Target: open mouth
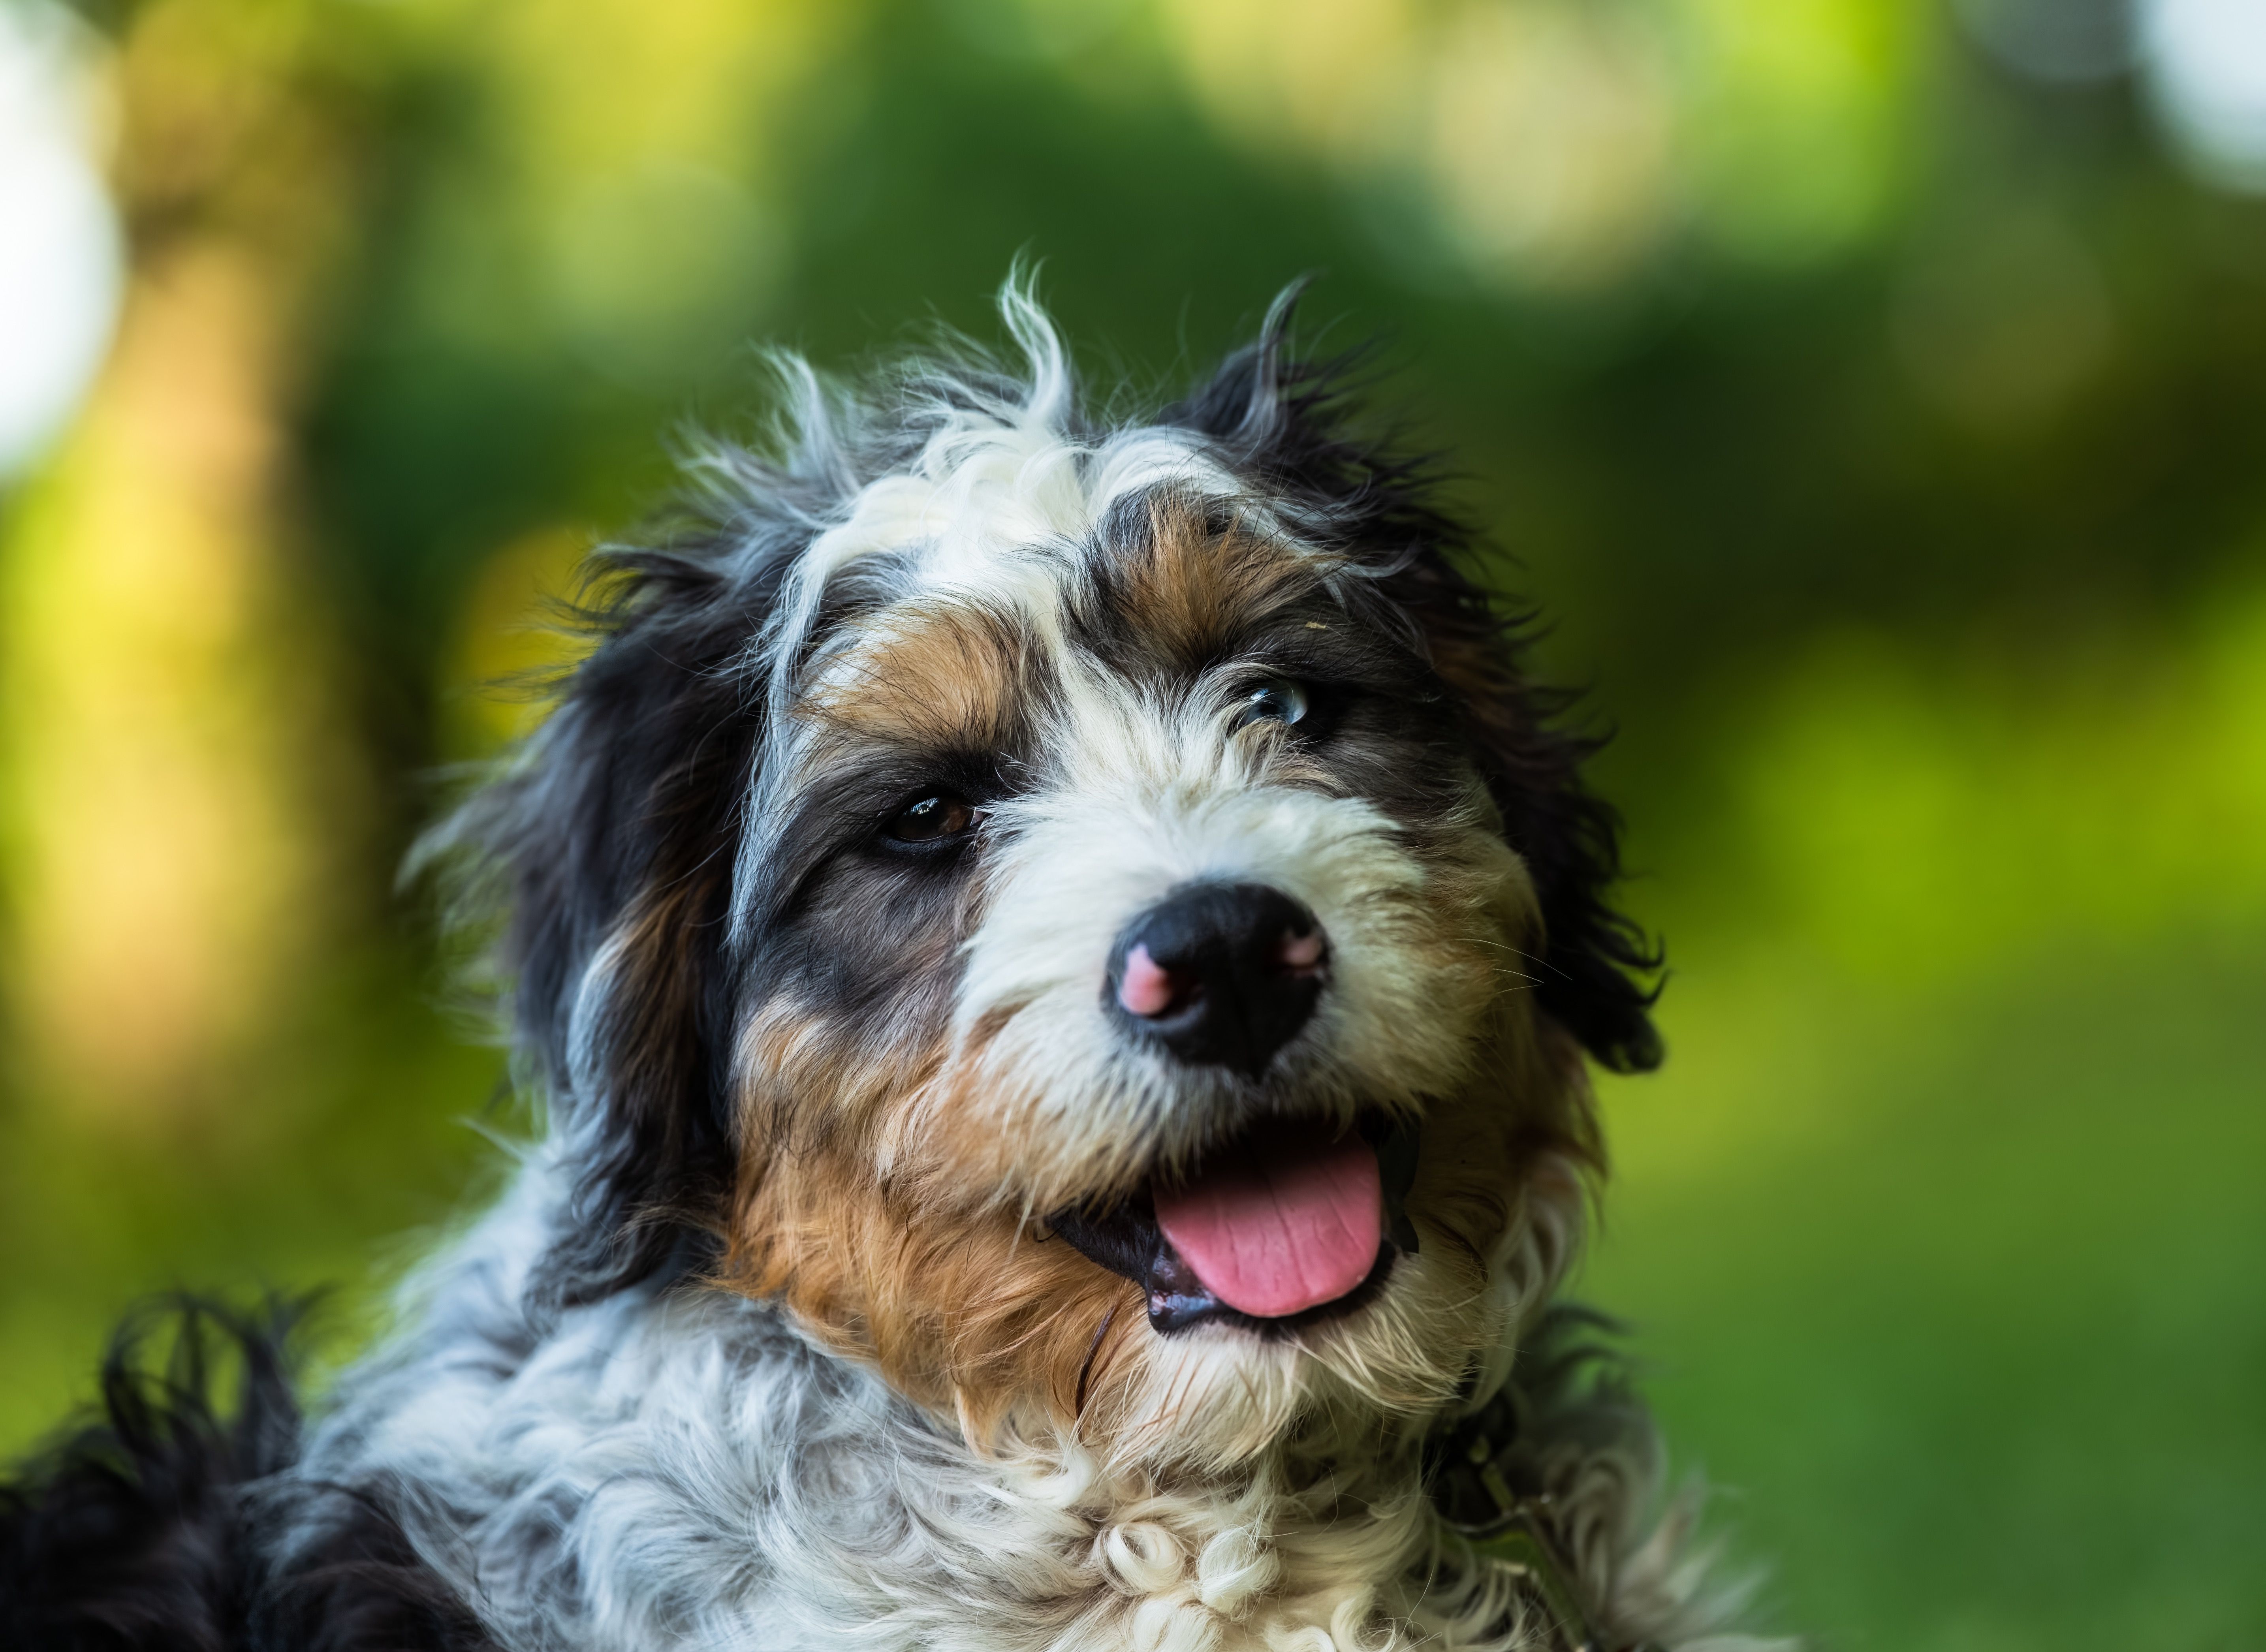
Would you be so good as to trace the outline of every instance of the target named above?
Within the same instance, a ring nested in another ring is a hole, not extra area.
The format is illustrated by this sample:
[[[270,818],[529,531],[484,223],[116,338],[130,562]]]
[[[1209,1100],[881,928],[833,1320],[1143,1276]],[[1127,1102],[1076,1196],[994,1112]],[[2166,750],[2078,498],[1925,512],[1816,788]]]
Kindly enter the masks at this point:
[[[1153,1181],[1148,1189],[1108,1209],[1071,1208],[1049,1219],[1053,1230],[1089,1260],[1142,1286],[1151,1324],[1161,1334],[1213,1320],[1270,1333],[1295,1329],[1358,1308],[1375,1297],[1400,1254],[1415,1254],[1418,1241],[1404,1206],[1416,1162],[1416,1128],[1371,1121],[1331,1140],[1310,1121],[1272,1119],[1210,1149],[1192,1175]]]

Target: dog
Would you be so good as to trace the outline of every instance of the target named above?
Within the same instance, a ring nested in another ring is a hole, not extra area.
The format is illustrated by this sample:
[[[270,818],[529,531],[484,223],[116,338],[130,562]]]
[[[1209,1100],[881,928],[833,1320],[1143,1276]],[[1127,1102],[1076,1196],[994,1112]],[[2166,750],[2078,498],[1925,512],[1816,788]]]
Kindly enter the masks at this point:
[[[1295,353],[1287,294],[1250,344],[1181,402],[1130,423],[1093,415],[1028,284],[1010,280],[1001,307],[1020,363],[961,348],[844,389],[781,357],[788,393],[771,441],[695,452],[682,507],[637,546],[601,551],[583,610],[591,635],[544,724],[425,844],[466,924],[487,924],[521,1079],[544,1117],[499,1201],[413,1274],[390,1333],[301,1421],[274,1316],[187,1308],[164,1371],[116,1356],[101,1421],[29,1466],[0,1498],[0,1631],[21,1648],[1729,1648],[1737,1591],[1713,1580],[1596,1319],[1555,1303],[1604,1164],[1585,1064],[1653,1066],[1656,954],[1612,905],[1618,822],[1581,778],[1591,746],[1522,667],[1522,639],[1466,571],[1473,537],[1438,504],[1428,465],[1358,436],[1354,369]],[[243,1370],[233,1413],[205,1397],[221,1362]]]

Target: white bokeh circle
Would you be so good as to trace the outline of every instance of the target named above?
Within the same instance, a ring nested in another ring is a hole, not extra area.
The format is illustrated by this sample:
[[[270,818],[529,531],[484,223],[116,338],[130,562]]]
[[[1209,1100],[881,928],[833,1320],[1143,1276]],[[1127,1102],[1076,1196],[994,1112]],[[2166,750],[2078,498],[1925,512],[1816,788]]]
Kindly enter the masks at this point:
[[[2199,169],[2213,180],[2234,188],[2266,194],[2266,0],[2144,0],[2142,25],[2150,91],[2166,121]]]
[[[121,283],[121,240],[117,217],[96,162],[88,109],[89,47],[76,21],[52,6],[0,4],[0,479],[18,472],[37,458],[75,408],[103,358],[115,319]]]

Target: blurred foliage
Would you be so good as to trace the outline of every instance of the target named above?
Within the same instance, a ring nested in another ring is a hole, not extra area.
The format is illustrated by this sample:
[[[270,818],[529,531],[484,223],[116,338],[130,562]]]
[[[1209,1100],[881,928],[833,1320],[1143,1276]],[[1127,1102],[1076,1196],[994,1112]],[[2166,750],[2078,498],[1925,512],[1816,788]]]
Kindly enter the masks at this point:
[[[552,657],[536,619],[585,545],[631,525],[667,485],[671,431],[756,428],[766,340],[846,368],[949,325],[990,338],[989,294],[1024,251],[1096,380],[1168,391],[1246,333],[1283,281],[1319,270],[1301,329],[1322,348],[1383,338],[1380,417],[1454,457],[1457,499],[1502,549],[1493,575],[1553,618],[1545,658],[1620,735],[1600,774],[1631,817],[1635,904],[1670,945],[1669,1070],[1606,1090],[1623,1170],[1589,1289],[1639,1318],[1678,1451],[1710,1470],[1784,1619],[1856,1648],[2266,1644],[2266,1436],[2257,1000],[2266,940],[2266,207],[2188,174],[2130,74],[2018,73],[2006,42],[2048,11],[1873,0],[149,0],[105,11],[129,289],[112,362],[60,450],[0,508],[9,1018],[0,1109],[0,1440],[26,1441],[84,1387],[106,1324],[151,1287],[340,1282],[333,1347],[350,1347],[387,1239],[448,1220],[493,1174],[499,1060],[448,1014],[429,935],[391,879],[449,764],[492,751],[532,713],[479,687]]]

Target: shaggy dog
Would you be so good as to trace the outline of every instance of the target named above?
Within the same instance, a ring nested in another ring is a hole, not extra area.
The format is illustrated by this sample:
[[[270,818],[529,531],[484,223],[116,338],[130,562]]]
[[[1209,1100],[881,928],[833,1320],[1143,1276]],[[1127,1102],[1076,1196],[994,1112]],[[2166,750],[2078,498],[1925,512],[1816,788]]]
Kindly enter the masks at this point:
[[[1552,1307],[1602,1161],[1583,1060],[1640,1069],[1656,1060],[1642,939],[1608,908],[1615,821],[1578,778],[1583,755],[1459,560],[1467,543],[1412,466],[1352,436],[1340,378],[1284,348],[1287,305],[1201,390],[1148,420],[1104,422],[1083,409],[1052,326],[1013,283],[1002,301],[1021,365],[917,364],[853,394],[787,362],[790,412],[768,450],[709,449],[691,464],[692,504],[647,545],[601,556],[593,643],[540,731],[433,842],[496,930],[522,1075],[548,1120],[500,1202],[416,1274],[391,1331],[301,1426],[267,1327],[191,1312],[166,1375],[113,1364],[106,1422],[56,1448],[0,1499],[0,1628],[11,1647],[238,1648],[1315,1648],[1713,1646],[1724,1605],[1658,1498],[1643,1415],[1584,1354],[1589,1323]],[[231,1340],[245,1397],[227,1422],[202,1397]]]

